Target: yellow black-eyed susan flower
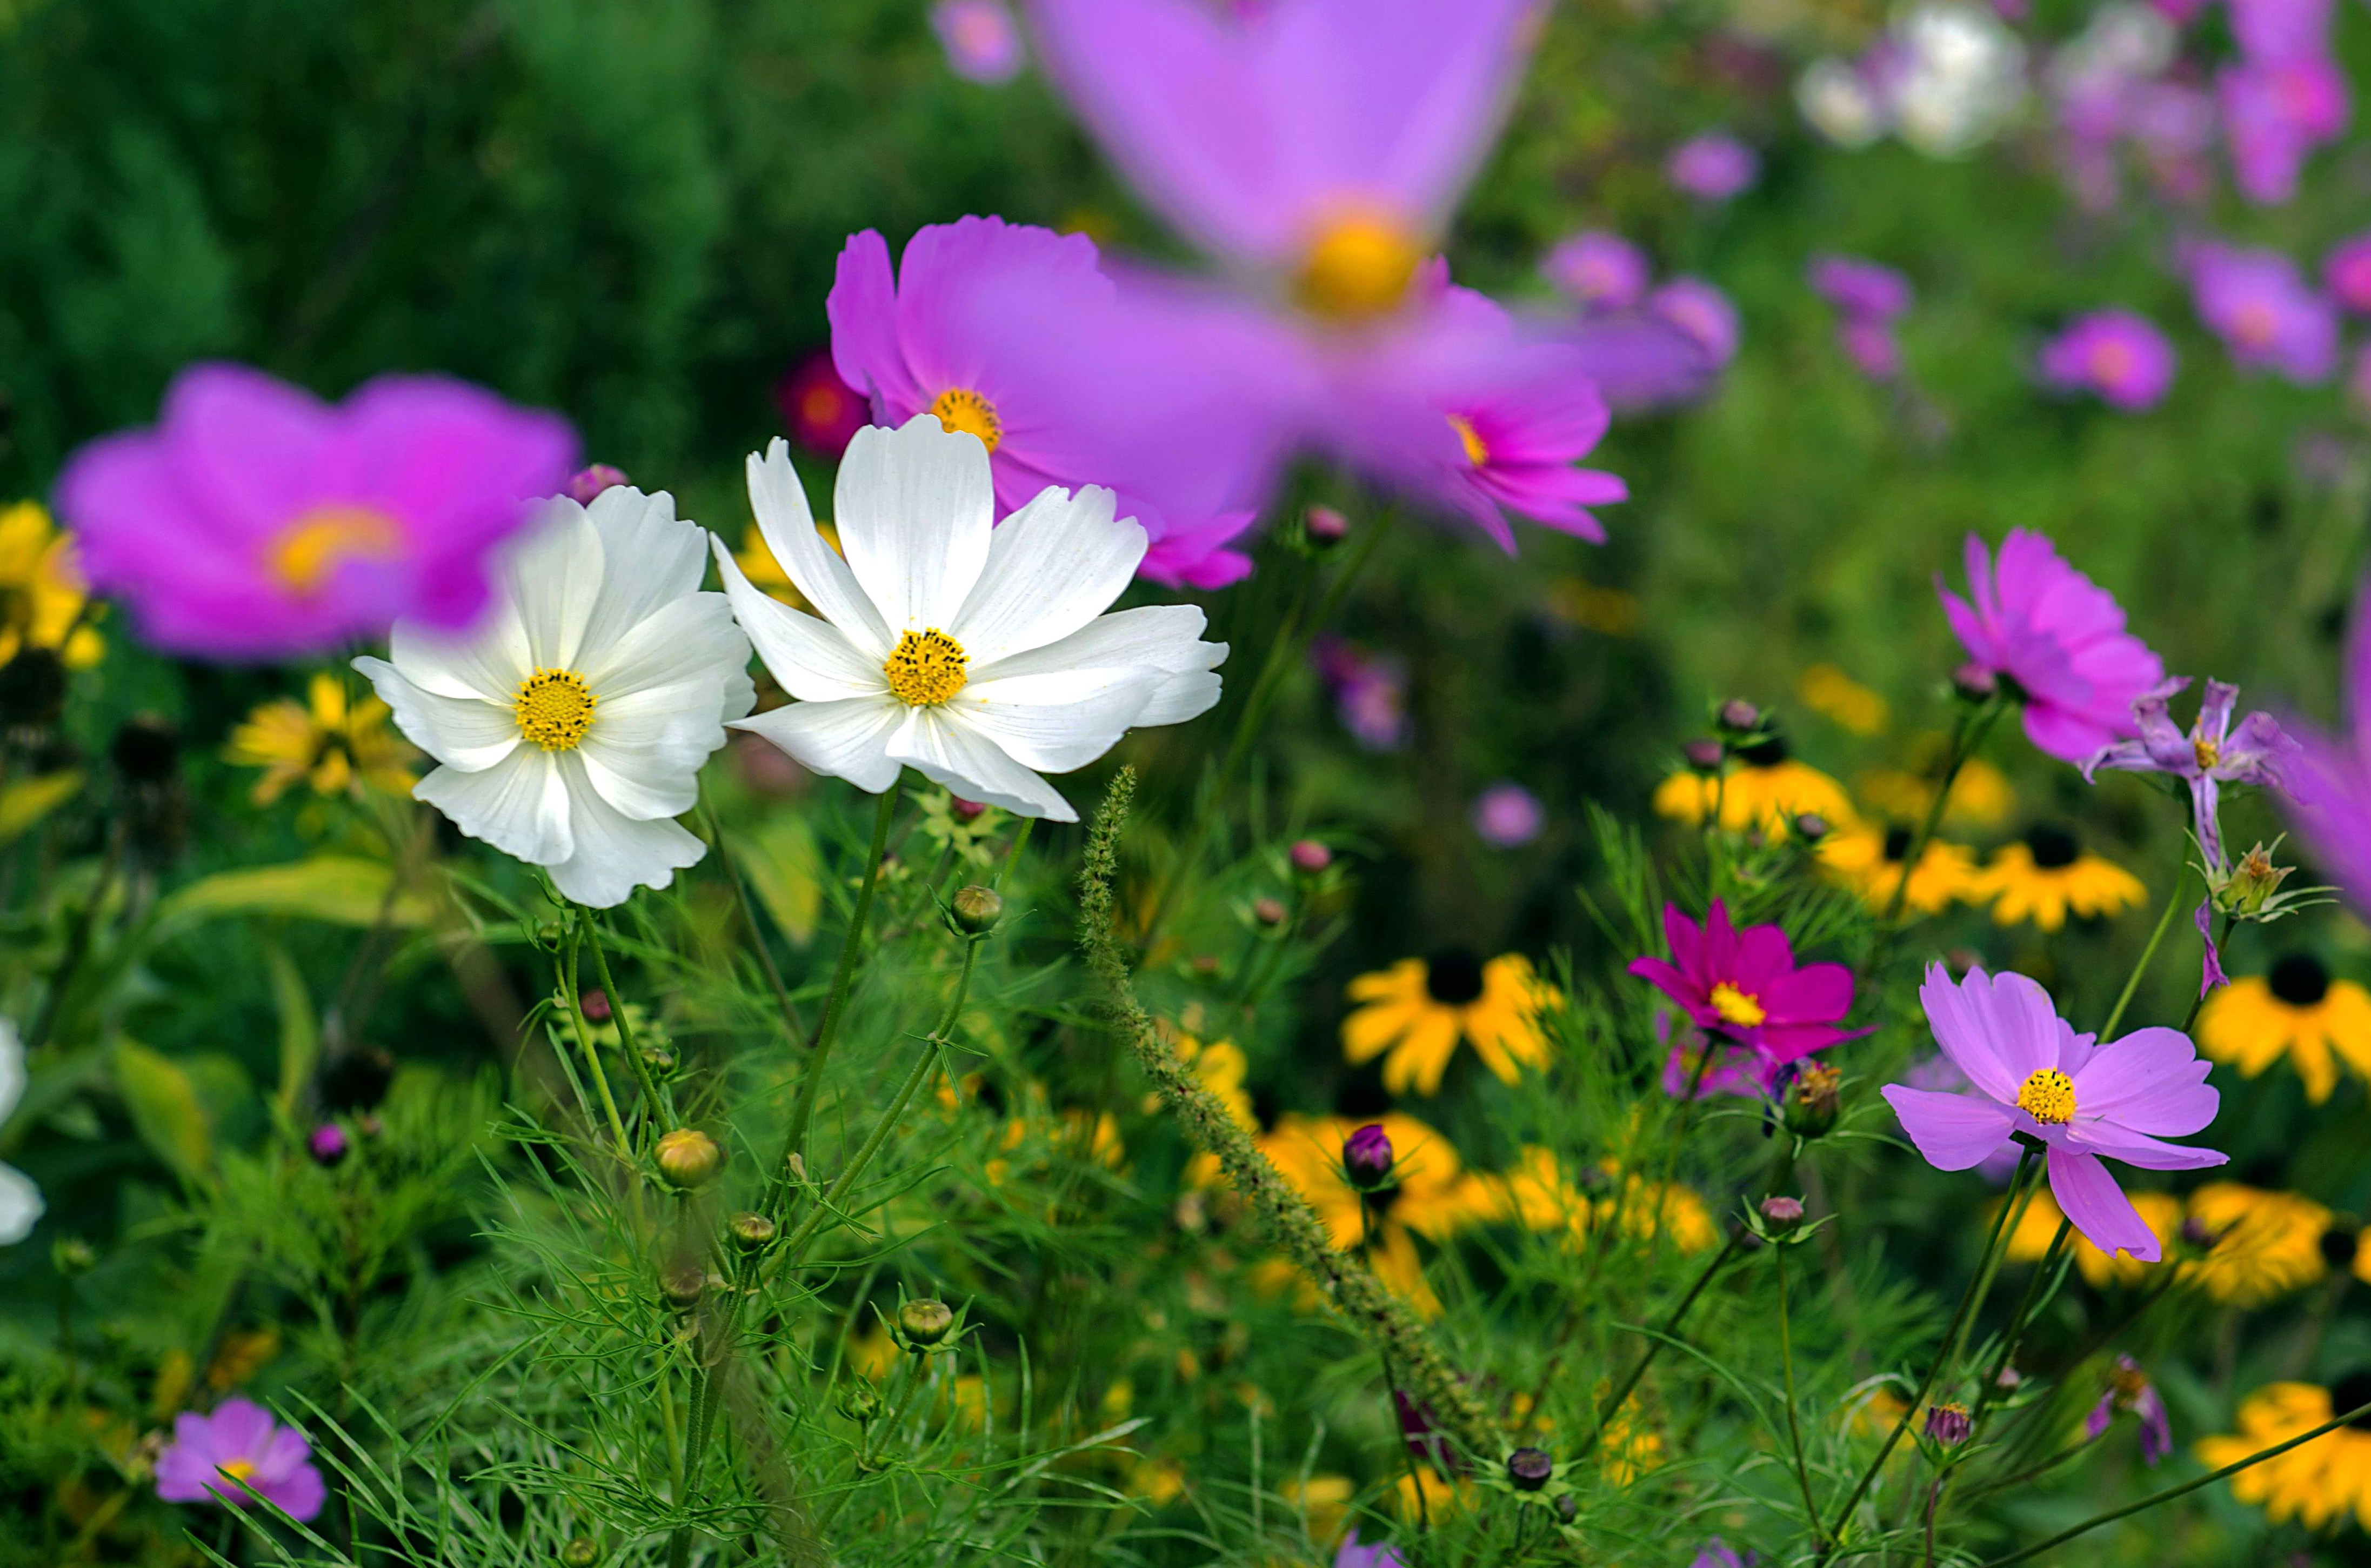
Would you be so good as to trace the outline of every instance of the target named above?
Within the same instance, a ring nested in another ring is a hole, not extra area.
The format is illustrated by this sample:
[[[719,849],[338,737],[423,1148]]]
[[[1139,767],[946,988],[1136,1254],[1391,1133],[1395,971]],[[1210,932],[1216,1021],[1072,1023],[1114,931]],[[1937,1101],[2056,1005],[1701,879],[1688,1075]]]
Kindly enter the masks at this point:
[[[1807,668],[1798,679],[1797,694],[1806,706],[1827,716],[1852,734],[1873,736],[1885,729],[1890,707],[1882,695],[1855,680],[1834,665],[1820,664]]]
[[[2312,1529],[2340,1522],[2351,1513],[2363,1527],[2371,1527],[2371,1417],[2363,1418],[2237,1473],[2230,1481],[2236,1498],[2262,1507],[2274,1524],[2296,1518]],[[2371,1400],[2371,1370],[2353,1372],[2328,1388],[2306,1383],[2274,1383],[2250,1395],[2238,1408],[2236,1434],[2201,1439],[2193,1449],[2203,1464],[2218,1469],[2298,1436]]]
[[[2335,1086],[2341,1060],[2358,1075],[2371,1080],[2371,992],[2353,981],[2333,980],[2319,958],[2301,952],[2283,956],[2266,976],[2244,976],[2215,991],[2201,1010],[2197,1029],[2199,1047],[2209,1058],[2232,1063],[2245,1075],[2253,1078],[2273,1061],[2285,1057],[2300,1077],[2310,1101],[2324,1103]]]
[[[234,730],[224,754],[226,762],[264,769],[251,794],[257,805],[269,805],[300,779],[322,796],[350,793],[364,785],[398,795],[409,794],[416,779],[407,763],[412,749],[387,726],[389,707],[374,694],[350,703],[343,681],[325,671],[312,676],[306,703],[283,697],[261,703]]]
[[[2005,926],[2030,921],[2047,932],[2062,929],[2070,912],[2084,918],[2111,915],[2144,900],[2146,890],[2134,876],[2102,857],[2086,852],[2070,828],[2046,823],[2031,830],[2024,840],[2000,848],[1979,877],[1972,892],[1979,900],[1991,900],[1995,922]]]
[[[74,565],[70,539],[56,528],[45,508],[29,500],[0,510],[0,665],[11,661],[26,646],[55,650],[69,668],[87,668],[103,656],[104,643],[85,614],[87,593]]]
[[[1286,1115],[1258,1144],[1288,1181],[1309,1202],[1341,1250],[1363,1248],[1379,1278],[1428,1318],[1440,1312],[1440,1302],[1426,1281],[1413,1238],[1418,1235],[1438,1243],[1498,1214],[1500,1200],[1485,1179],[1466,1169],[1455,1148],[1436,1130],[1404,1113],[1387,1112],[1371,1119]],[[1362,1195],[1344,1173],[1343,1148],[1352,1134],[1366,1125],[1381,1125],[1394,1155],[1390,1183]]]
[[[2348,1275],[2360,1282],[2371,1283],[2371,1233],[2347,1218],[2334,1215],[2320,1237],[2319,1246],[2324,1261],[2332,1271]]]
[[[1944,826],[1969,829],[1994,828],[2006,821],[2015,804],[2015,792],[2004,772],[1979,757],[1966,760],[1955,780],[1941,819]],[[1901,821],[1923,820],[1932,804],[1937,784],[1934,777],[1909,770],[1878,770],[1856,775],[1856,792],[1868,807]]]
[[[2234,1182],[2215,1182],[2198,1188],[2187,1200],[2185,1232],[2195,1238],[2203,1254],[2182,1265],[2183,1282],[2220,1302],[2245,1307],[2256,1307],[2322,1280],[2329,1271],[2321,1242],[2333,1225],[2331,1213],[2324,1205],[2298,1194],[2259,1189]]]
[[[1510,953],[1482,962],[1468,949],[1452,947],[1427,959],[1405,958],[1387,970],[1358,977],[1347,989],[1356,1005],[1340,1027],[1346,1059],[1356,1065],[1383,1054],[1382,1082],[1391,1093],[1435,1094],[1460,1040],[1470,1043],[1484,1064],[1503,1082],[1516,1082],[1521,1065],[1544,1064],[1549,1048],[1537,1022],[1540,1014],[1561,999],[1555,988],[1539,979],[1526,957]]]
[[[1842,785],[1828,774],[1793,759],[1783,738],[1773,737],[1739,750],[1718,776],[1706,776],[1689,770],[1669,776],[1656,788],[1652,803],[1657,814],[1692,825],[1701,824],[1717,811],[1720,826],[1738,831],[1758,830],[1772,838],[1785,837],[1794,818],[1809,813],[1822,817],[1832,824],[1848,820],[1853,816],[1850,801]]]
[[[1594,1233],[1607,1228],[1628,1240],[1648,1239],[1664,1231],[1682,1251],[1702,1252],[1720,1245],[1720,1235],[1702,1197],[1682,1183],[1662,1184],[1623,1170],[1620,1161],[1605,1158],[1581,1180],[1575,1180],[1549,1149],[1526,1145],[1512,1170],[1498,1180],[1507,1214],[1535,1232],[1565,1232],[1576,1247]]]
[[[1852,823],[1834,829],[1820,842],[1816,854],[1822,864],[1840,881],[1855,889],[1870,910],[1882,913],[1893,909],[1914,831],[1909,827]],[[1930,838],[1911,874],[1903,907],[1920,913],[1934,914],[1972,891],[1979,875],[1970,852],[1960,845]]]

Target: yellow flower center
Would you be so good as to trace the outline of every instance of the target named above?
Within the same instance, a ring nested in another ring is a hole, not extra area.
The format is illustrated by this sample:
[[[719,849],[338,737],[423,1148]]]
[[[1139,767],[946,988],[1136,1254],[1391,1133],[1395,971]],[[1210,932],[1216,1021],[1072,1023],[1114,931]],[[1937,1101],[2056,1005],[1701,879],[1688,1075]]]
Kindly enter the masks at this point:
[[[1397,307],[1421,260],[1417,239],[1403,225],[1387,216],[1371,212],[1347,215],[1324,226],[1309,249],[1295,282],[1295,292],[1302,306],[1320,314],[1347,319],[1374,317]]]
[[[582,744],[593,721],[598,698],[589,691],[583,677],[573,670],[545,668],[523,681],[515,703],[515,713],[521,733],[547,751],[573,749]]]
[[[967,683],[967,656],[957,642],[934,627],[922,632],[906,631],[883,667],[894,696],[911,706],[940,705],[959,693]]]
[[[327,505],[306,511],[271,542],[266,551],[266,569],[282,587],[299,596],[316,593],[341,566],[353,560],[388,560],[399,553],[403,534],[395,520],[385,514],[364,506]]]
[[[1764,1022],[1768,1015],[1754,995],[1744,993],[1728,982],[1719,982],[1713,987],[1709,996],[1710,1004],[1724,1021],[1740,1026],[1757,1026]]]
[[[2075,1087],[2068,1074],[2056,1069],[2041,1069],[2030,1074],[2018,1092],[2018,1106],[2039,1122],[2058,1126],[2071,1121],[2076,1108]]]
[[[1489,449],[1469,420],[1456,413],[1450,413],[1445,417],[1462,442],[1467,459],[1472,466],[1479,468],[1486,464],[1489,458]]]
[[[977,391],[964,388],[952,388],[941,393],[932,402],[930,412],[937,417],[948,433],[968,433],[978,438],[989,453],[996,451],[1000,440],[1001,424],[994,404]]]
[[[2219,759],[2219,746],[2215,741],[2203,737],[2193,738],[2193,749],[2197,766],[2203,771],[2211,771],[2215,767]]]
[[[2267,349],[2277,338],[2280,331],[2280,319],[2277,311],[2269,304],[2260,301],[2250,301],[2235,309],[2231,319],[2231,336],[2243,347],[2252,350]]]
[[[254,1461],[243,1458],[223,1462],[219,1468],[229,1479],[244,1483],[255,1471],[257,1467]]]

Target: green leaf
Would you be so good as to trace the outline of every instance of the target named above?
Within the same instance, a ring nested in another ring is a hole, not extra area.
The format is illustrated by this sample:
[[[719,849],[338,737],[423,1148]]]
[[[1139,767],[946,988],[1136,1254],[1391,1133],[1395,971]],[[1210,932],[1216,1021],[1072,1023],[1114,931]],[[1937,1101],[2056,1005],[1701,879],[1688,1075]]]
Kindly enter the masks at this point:
[[[431,900],[415,890],[389,899],[393,872],[387,864],[354,856],[323,855],[292,864],[218,873],[179,889],[160,901],[156,918],[160,932],[234,913],[290,915],[361,927],[376,926],[382,919],[398,927],[418,927],[430,923]]]
[[[813,938],[822,905],[821,858],[811,829],[803,817],[781,812],[750,832],[737,836],[734,844],[738,863],[772,920],[793,946],[804,947]]]
[[[0,789],[0,843],[11,842],[83,788],[86,775],[78,770],[69,770],[15,782]]]
[[[110,1054],[112,1074],[136,1130],[150,1149],[186,1180],[201,1184],[208,1179],[213,1166],[213,1128],[191,1077],[175,1061],[128,1039],[119,1039]]]
[[[318,1020],[301,972],[281,946],[268,943],[262,946],[269,979],[280,1021],[277,1104],[283,1117],[293,1116],[296,1102],[310,1076],[319,1053],[320,1039]]]

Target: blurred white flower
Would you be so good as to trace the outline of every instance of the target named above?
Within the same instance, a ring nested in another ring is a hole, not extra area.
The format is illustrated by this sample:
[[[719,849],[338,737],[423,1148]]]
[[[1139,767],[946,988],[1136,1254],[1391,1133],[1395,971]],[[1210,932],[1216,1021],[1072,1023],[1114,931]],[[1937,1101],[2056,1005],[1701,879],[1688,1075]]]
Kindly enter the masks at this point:
[[[1133,519],[1116,519],[1110,490],[1047,488],[997,526],[988,452],[977,436],[951,431],[927,412],[897,429],[861,429],[838,470],[833,515],[845,560],[822,541],[781,440],[746,463],[753,508],[770,552],[822,620],[790,608],[757,590],[721,544],[716,552],[734,610],[769,670],[796,702],[739,722],[809,768],[881,794],[909,766],[960,796],[1031,816],[1072,822],[1077,813],[1040,773],[1071,772],[1102,755],[1130,727],[1181,723],[1217,703],[1225,645],[1203,642],[1204,612],[1186,604],[1101,613],[1128,586],[1147,549],[1147,534]]]
[[[1995,135],[2020,106],[2026,92],[2025,46],[1988,6],[1958,0],[1929,0],[1900,13],[1886,33],[1855,63],[1823,57],[1808,67],[1796,85],[1798,109],[1823,137],[1845,148],[1863,148],[1891,132],[1916,149],[1932,157],[1957,157]]]
[[[45,1211],[44,1200],[37,1185],[20,1170],[0,1163],[0,1247],[23,1241]],[[27,1086],[25,1052],[14,1022],[0,1016],[0,1127],[4,1127],[22,1098]]]
[[[1857,67],[1839,59],[1825,57],[1813,62],[1804,72],[1797,84],[1797,102],[1805,118],[1829,141],[1846,149],[1857,149],[1872,144],[1888,130],[1887,109]]]
[[[406,736],[440,762],[413,790],[471,836],[548,871],[562,895],[594,908],[619,904],[639,886],[664,887],[703,856],[705,845],[673,819],[696,803],[698,770],[725,741],[724,722],[746,714],[754,703],[746,645],[724,595],[700,591],[707,531],[675,517],[673,497],[620,485],[605,490],[587,507],[565,496],[548,501],[496,573],[492,602],[476,630],[456,638],[398,621],[387,659],[356,658]]]

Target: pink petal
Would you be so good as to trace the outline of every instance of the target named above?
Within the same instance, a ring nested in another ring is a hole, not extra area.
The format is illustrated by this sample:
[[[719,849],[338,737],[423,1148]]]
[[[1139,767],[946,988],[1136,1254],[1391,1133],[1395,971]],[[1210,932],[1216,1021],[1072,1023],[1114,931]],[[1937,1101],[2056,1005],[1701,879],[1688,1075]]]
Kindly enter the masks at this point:
[[[2199,1058],[2189,1037],[2169,1027],[2140,1029],[2098,1049],[2074,1079],[2078,1121],[2100,1121],[2120,1128],[2159,1136],[2183,1136],[2200,1132],[2213,1121],[2219,1104],[2219,1093],[2205,1083],[2210,1064]]]
[[[1845,1016],[1852,1007],[1855,992],[1852,971],[1840,963],[1821,963],[1804,967],[1782,978],[1759,994],[1771,1017],[1785,1023],[1830,1022]]]
[[[2052,1147],[2047,1157],[2051,1190],[2063,1213],[2087,1239],[2105,1253],[2124,1251],[2142,1262],[2156,1262],[2161,1258],[2161,1245],[2097,1156],[2061,1146]]]
[[[1921,1155],[1938,1169],[1960,1170],[1974,1167],[2007,1142],[2015,1119],[2003,1106],[1979,1097],[1920,1090],[1895,1084],[1881,1090]]]
[[[1965,981],[1953,983],[1942,963],[1931,964],[1919,993],[1929,1026],[1944,1053],[1978,1090],[2004,1105],[2014,1104],[2023,1081],[2003,1062],[1983,1006],[1990,993],[1977,991],[1977,984],[1986,979],[1982,969],[1971,970]]]

